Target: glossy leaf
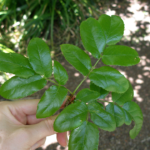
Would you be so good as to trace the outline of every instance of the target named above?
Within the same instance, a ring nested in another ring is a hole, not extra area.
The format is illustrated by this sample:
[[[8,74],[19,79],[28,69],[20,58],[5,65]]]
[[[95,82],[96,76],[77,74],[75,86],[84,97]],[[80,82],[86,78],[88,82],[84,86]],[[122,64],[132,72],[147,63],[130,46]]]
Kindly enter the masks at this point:
[[[20,77],[27,78],[34,75],[35,73],[32,68],[27,58],[26,58],[20,54],[14,53],[5,53],[0,51],[0,71],[11,73],[15,74],[15,75]]]
[[[0,95],[4,97],[4,98],[11,99],[16,99],[25,97],[34,93],[42,89],[46,84],[46,80],[41,78],[41,76],[37,75],[33,75],[35,76],[32,76],[26,79],[18,77],[15,76],[8,80],[1,86],[0,91]]]
[[[114,102],[121,106],[125,103],[129,101],[132,101],[133,97],[133,89],[131,84],[128,80],[129,86],[128,90],[124,93],[116,93],[112,92],[112,98],[113,102]]]
[[[137,52],[133,49],[127,46],[117,45],[113,45],[108,47],[104,50],[102,58],[102,62],[107,65],[113,65],[126,66],[130,66],[135,65],[139,63],[140,59]]]
[[[123,105],[123,109],[125,109],[132,117],[135,123],[135,125],[133,129],[131,130],[130,131],[130,135],[131,139],[134,139],[139,133],[142,127],[143,121],[143,115],[141,110],[139,106],[135,102],[131,101],[132,102],[128,102]]]
[[[88,110],[87,105],[83,102],[77,102],[75,103],[70,105],[65,108],[59,115],[56,119],[54,123],[54,130],[57,132],[63,132],[71,130],[76,128],[80,126],[86,119],[88,111],[86,110]]]
[[[116,122],[116,126],[118,127],[122,126],[125,122],[125,117],[124,110],[119,106],[112,104],[114,103],[109,103],[106,107],[106,111],[113,115],[115,118]]]
[[[68,44],[65,44],[61,45],[61,50],[64,56],[68,62],[72,65],[80,72],[84,75],[86,76],[89,72],[89,71],[91,68],[92,67],[90,58],[84,51],[77,47],[73,45]]]
[[[52,62],[50,54],[50,50],[46,43],[41,39],[37,38],[33,38],[29,43],[27,51],[28,52],[29,60],[31,65],[35,71],[37,73],[41,75],[44,75],[46,77],[50,77],[52,73]]]
[[[124,109],[125,119],[125,123],[126,125],[130,125],[132,121],[132,117],[124,108],[123,111]]]
[[[90,82],[90,89],[94,91],[96,91],[100,93],[100,96],[97,98],[101,99],[104,99],[109,93],[109,91],[107,91],[100,87],[96,85],[92,82]]]
[[[95,68],[89,76],[90,80],[96,85],[103,88],[104,89],[108,91],[110,91],[118,93],[123,93],[127,90],[129,86],[128,81],[119,71],[111,67],[107,66],[103,66],[103,67],[96,69]]]
[[[124,23],[120,17],[118,16],[112,15],[111,17],[107,15],[103,14],[103,16],[102,14],[98,20],[98,23],[99,21],[101,27],[104,31],[105,36],[106,40],[106,43],[109,45],[113,45],[120,41],[121,37],[122,38],[124,31]]]
[[[54,77],[57,82],[61,85],[67,84],[66,83],[68,80],[68,75],[65,69],[59,62],[55,61],[54,62]]]
[[[88,110],[91,110],[96,109],[94,110],[99,109],[100,106],[103,110],[104,109],[104,105],[95,100],[95,101],[90,102],[87,106],[88,106]]]
[[[52,115],[58,110],[59,110],[59,109],[63,103],[67,95],[68,91],[65,87],[53,85],[54,86],[52,86],[47,90],[46,91],[42,97],[39,103],[38,104],[36,115],[37,118],[44,118],[48,117]]]
[[[80,26],[80,33],[83,45],[84,45],[85,49],[91,53],[95,58],[100,58],[100,54],[102,53],[105,46],[106,38],[105,40],[104,32],[100,26],[100,25],[97,20],[96,20],[93,18],[88,18],[88,19],[82,22]]]
[[[96,100],[100,95],[98,92],[90,90],[91,89],[86,88],[84,89],[83,89],[77,94],[76,99],[77,100],[81,100],[83,102],[87,103],[91,101]]]
[[[69,149],[72,150],[98,150],[99,140],[99,131],[97,126],[92,123],[88,122],[85,121],[82,125],[72,131],[71,132],[70,138],[69,141]]]
[[[90,103],[88,106],[88,110],[89,110],[91,115],[91,119],[94,123],[95,124],[102,129],[108,131],[114,131],[116,128],[116,124],[115,119],[111,114],[104,110],[103,110],[101,106],[95,103]]]

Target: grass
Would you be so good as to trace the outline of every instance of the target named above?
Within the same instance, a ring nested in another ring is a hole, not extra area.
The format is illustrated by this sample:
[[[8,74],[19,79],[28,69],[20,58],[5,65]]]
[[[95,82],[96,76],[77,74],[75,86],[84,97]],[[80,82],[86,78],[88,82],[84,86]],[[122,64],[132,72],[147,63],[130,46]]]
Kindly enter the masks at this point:
[[[41,37],[46,40],[49,45],[54,51],[56,43],[66,42],[70,40],[72,36],[76,36],[76,34],[79,29],[79,25],[82,21],[91,16],[92,17],[95,13],[98,17],[100,13],[98,10],[98,6],[99,0],[20,0],[0,0],[0,25],[1,23],[0,32],[1,37],[0,42],[1,43],[11,48],[17,52],[25,54],[26,52],[26,46],[30,39],[34,37]],[[60,38],[61,42],[56,39],[57,35],[61,35],[65,36]],[[6,40],[9,36],[10,41]],[[79,39],[75,42],[78,43]],[[15,45],[10,47],[11,44]]]

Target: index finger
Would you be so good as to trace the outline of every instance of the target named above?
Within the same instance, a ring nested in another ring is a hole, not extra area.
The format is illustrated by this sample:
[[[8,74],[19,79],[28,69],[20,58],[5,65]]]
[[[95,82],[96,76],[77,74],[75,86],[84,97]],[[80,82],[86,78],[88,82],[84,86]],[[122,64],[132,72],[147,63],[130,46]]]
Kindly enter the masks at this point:
[[[40,99],[28,99],[24,100],[18,100],[12,103],[13,107],[17,109],[17,111],[22,112],[26,115],[32,115],[36,114],[37,108],[38,102],[39,104]]]

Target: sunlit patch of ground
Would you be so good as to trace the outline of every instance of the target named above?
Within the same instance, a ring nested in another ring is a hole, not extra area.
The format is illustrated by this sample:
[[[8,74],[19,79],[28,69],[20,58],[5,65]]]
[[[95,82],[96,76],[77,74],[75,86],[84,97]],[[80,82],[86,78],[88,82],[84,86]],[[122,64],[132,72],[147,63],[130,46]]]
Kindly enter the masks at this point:
[[[141,25],[140,26],[141,29],[145,29],[147,34],[142,37],[134,37],[134,39],[133,40],[138,43],[140,41],[150,41],[150,16],[148,12],[149,7],[144,3],[141,4],[138,0],[132,0],[128,1],[131,2],[130,7],[127,8],[128,11],[131,12],[130,17],[127,17],[125,14],[121,13],[120,16],[123,20],[125,25],[124,35],[123,39],[126,40],[130,41],[131,39],[131,35],[139,30],[139,27],[137,26],[137,22],[140,22]],[[139,92],[139,91],[144,83],[142,75],[150,78],[150,67],[145,65],[148,63],[150,63],[150,59],[147,58],[147,56],[141,56],[140,58],[141,60],[137,67],[139,67],[143,66],[143,74],[141,75],[138,75],[138,79],[134,80],[132,77],[126,76],[128,75],[124,72],[120,71],[121,73],[127,77],[132,84],[135,83],[136,85],[134,91],[134,96],[138,102],[142,102],[144,100],[140,97]],[[110,9],[105,13],[109,15],[114,15],[116,14],[114,10],[110,10]],[[142,48],[138,47],[139,48],[131,47],[138,51],[141,51],[141,49]],[[145,26],[143,25],[146,21],[147,23]],[[145,11],[144,11],[140,8],[144,8]],[[149,44],[148,42],[146,46],[149,46]],[[114,3],[114,7],[116,6]]]

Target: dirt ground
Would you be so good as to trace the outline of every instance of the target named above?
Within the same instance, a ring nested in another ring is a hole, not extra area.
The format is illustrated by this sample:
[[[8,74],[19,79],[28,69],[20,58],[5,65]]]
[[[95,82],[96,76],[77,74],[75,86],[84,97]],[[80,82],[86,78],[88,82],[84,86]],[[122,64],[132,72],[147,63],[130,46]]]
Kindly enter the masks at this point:
[[[118,128],[113,132],[107,132],[100,129],[99,142],[99,146],[98,150],[150,150],[150,0],[139,0],[141,1],[136,0],[114,0],[103,4],[103,13],[106,13],[110,15],[119,15],[125,22],[125,34],[121,41],[117,44],[129,46],[137,50],[141,60],[139,64],[131,67],[120,67],[112,66],[117,69],[128,78],[133,87],[134,91],[134,97],[133,101],[135,101],[140,107],[143,113],[144,119],[143,125],[142,129],[139,134],[134,140],[130,139],[129,134],[130,129],[133,129],[134,123],[129,126],[124,125]],[[73,91],[83,78],[83,76],[77,71],[65,60],[63,56],[59,55],[57,59],[66,69],[69,76],[69,80],[67,83],[66,87],[72,91]],[[58,143],[54,143],[50,145],[44,150],[67,150],[67,147],[63,148]],[[49,83],[46,87],[40,91],[32,95],[33,98],[40,98],[48,87],[53,84]],[[89,80],[87,79],[81,86],[78,91],[84,88],[89,88]],[[96,66],[98,67],[103,66],[102,61]],[[96,61],[95,59],[91,57],[92,63]],[[106,99],[111,100],[110,94]],[[43,150],[43,148],[39,148],[36,150]],[[69,44],[73,43],[70,39]],[[78,45],[82,48],[81,44]]]

